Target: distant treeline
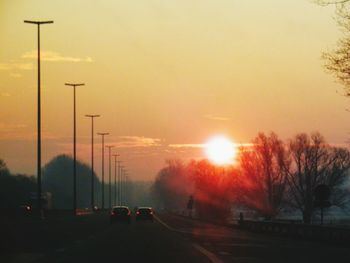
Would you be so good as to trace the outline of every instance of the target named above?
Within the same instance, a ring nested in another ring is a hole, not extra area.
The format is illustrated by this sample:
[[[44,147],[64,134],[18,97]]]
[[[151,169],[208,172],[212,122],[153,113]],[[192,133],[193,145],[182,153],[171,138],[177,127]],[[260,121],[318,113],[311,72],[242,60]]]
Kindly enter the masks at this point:
[[[317,185],[324,184],[329,187],[331,193],[330,204],[344,208],[349,201],[349,192],[346,186],[350,164],[350,152],[346,149],[328,145],[322,135],[315,133],[309,135],[302,133],[287,141],[283,141],[274,133],[269,134],[259,133],[250,146],[242,147],[239,152],[237,163],[229,167],[218,167],[206,160],[184,163],[177,160],[168,161],[166,166],[159,172],[152,189],[154,195],[159,201],[159,205],[169,209],[178,210],[185,210],[190,196],[194,196],[194,202],[197,216],[208,219],[224,219],[229,215],[232,204],[237,204],[256,211],[260,215],[268,219],[275,218],[284,209],[301,211],[305,223],[310,223],[316,209],[314,201],[314,192]]]
[[[55,157],[44,166],[42,172],[42,192],[51,192],[52,198],[52,208],[57,209],[72,209],[73,205],[73,159],[67,155],[59,155]],[[2,208],[17,208],[21,205],[28,204],[32,204],[36,205],[35,201],[30,198],[36,195],[37,185],[36,176],[31,176],[23,174],[12,174],[4,161],[0,159],[0,203]],[[123,191],[123,204],[130,206],[132,208],[136,206],[153,206],[153,200],[150,193],[152,182],[142,181],[129,181],[124,184]],[[77,208],[91,208],[91,168],[86,164],[78,160],[77,163]],[[94,172],[94,183],[95,205],[101,207],[101,199],[102,185],[100,180]],[[118,200],[118,192],[115,191],[114,176],[113,177],[111,191],[111,205],[115,205]],[[105,188],[105,208],[109,208],[109,186],[106,173]]]
[[[5,162],[0,158],[0,208],[11,208],[16,207],[22,204],[28,203],[30,194],[30,192],[36,191],[36,182],[34,177],[29,175],[21,174],[12,174],[8,168]]]

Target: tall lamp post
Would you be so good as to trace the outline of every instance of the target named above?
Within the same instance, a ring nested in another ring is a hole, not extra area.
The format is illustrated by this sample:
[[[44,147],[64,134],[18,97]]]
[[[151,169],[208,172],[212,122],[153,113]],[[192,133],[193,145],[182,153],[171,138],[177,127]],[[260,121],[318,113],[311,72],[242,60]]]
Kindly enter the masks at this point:
[[[121,205],[121,195],[120,180],[120,174],[122,166],[121,165],[122,161],[118,161],[118,205]]]
[[[108,148],[109,164],[109,209],[113,208],[112,207],[111,194],[111,148],[115,147],[112,145],[107,145],[106,148]]]
[[[117,205],[117,163],[118,165],[119,161],[117,161],[118,156],[120,156],[119,154],[115,154],[113,155],[115,158],[115,169],[114,173],[115,171],[114,176],[114,204]]]
[[[99,117],[101,116],[99,115],[85,115],[86,117],[90,117],[91,119],[91,209],[94,210],[94,118]]]
[[[102,136],[102,210],[104,210],[104,200],[105,202],[104,193],[104,137],[105,135],[109,135],[109,133],[97,133],[97,134]]]
[[[38,67],[38,86],[37,97],[38,95],[37,106],[37,204],[39,212],[41,213],[42,209],[42,204],[41,200],[42,194],[41,195],[42,190],[41,181],[41,87],[40,54],[40,25],[45,24],[51,24],[54,22],[52,21],[36,21],[24,20],[24,23],[34,24],[37,25],[37,39],[38,51],[37,49],[38,55],[37,59]]]
[[[122,176],[121,181],[122,179],[122,196],[123,204],[126,205],[126,178],[127,170],[125,169],[123,169]]]
[[[123,171],[125,166],[120,166],[119,181],[119,204],[122,205],[123,205],[122,198],[122,177]]]
[[[76,175],[76,87],[79,86],[83,86],[86,84],[82,83],[78,83],[80,84],[74,83],[65,83],[66,86],[70,86],[73,87],[73,160],[74,158],[73,165],[73,214],[76,215],[77,203],[77,193],[76,180],[77,182]]]

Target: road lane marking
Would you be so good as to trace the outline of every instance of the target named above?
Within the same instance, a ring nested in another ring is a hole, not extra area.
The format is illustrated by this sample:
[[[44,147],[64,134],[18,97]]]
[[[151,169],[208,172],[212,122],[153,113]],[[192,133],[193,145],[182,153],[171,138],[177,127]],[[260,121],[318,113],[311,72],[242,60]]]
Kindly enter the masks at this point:
[[[213,263],[223,263],[223,261],[219,259],[216,255],[208,250],[197,244],[193,244],[193,247],[203,254]]]
[[[188,234],[193,235],[194,233],[193,231],[189,231],[177,229],[170,226],[158,217],[156,216],[153,217],[162,225],[165,226],[168,230],[184,234]],[[202,236],[206,236],[218,238],[230,238],[230,236],[226,235],[217,234],[213,233],[208,234],[204,233],[196,233],[199,234]]]
[[[223,263],[216,255],[199,245],[197,244],[192,244],[194,248],[195,248],[200,252],[206,256],[212,263]],[[159,218],[160,217],[154,216],[155,219],[162,225],[171,231],[188,234],[192,234],[192,232],[186,231],[178,230],[170,226]]]
[[[154,215],[154,218],[161,224],[167,228],[172,231],[176,231],[177,230],[171,227],[163,221],[157,216]]]
[[[171,231],[178,232],[184,234],[192,234],[192,232],[188,231],[179,230],[174,228],[170,226],[158,217],[156,216],[154,216],[154,217],[158,222],[169,230]]]

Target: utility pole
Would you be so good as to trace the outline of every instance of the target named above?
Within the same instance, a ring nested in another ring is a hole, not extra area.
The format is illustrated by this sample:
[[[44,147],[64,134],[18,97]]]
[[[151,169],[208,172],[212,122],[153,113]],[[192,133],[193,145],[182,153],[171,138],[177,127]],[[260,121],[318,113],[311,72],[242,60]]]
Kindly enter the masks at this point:
[[[99,115],[85,115],[86,117],[90,117],[91,119],[91,209],[94,210],[94,118],[99,117],[101,116]]]
[[[122,166],[120,165],[122,162],[123,161],[119,161],[118,164],[118,205],[121,205],[121,191],[120,178]]]
[[[77,203],[77,188],[76,183],[77,179],[76,170],[76,87],[79,86],[83,86],[86,84],[82,83],[78,84],[74,83],[65,83],[66,86],[70,86],[73,87],[73,160],[74,158],[73,163],[73,214],[76,215]]]
[[[107,145],[106,148],[108,148],[109,156],[109,209],[113,208],[112,207],[111,192],[111,148],[115,147],[112,145]]]
[[[41,200],[42,196],[41,173],[41,78],[40,55],[40,25],[45,24],[51,24],[55,21],[36,21],[24,20],[24,23],[34,24],[37,25],[37,44],[38,48],[37,53],[38,75],[37,106],[37,202],[38,210],[41,215],[42,212],[42,204]]]
[[[117,205],[117,163],[119,168],[119,161],[117,161],[117,157],[121,155],[118,154],[113,155],[115,158],[115,167],[114,182],[114,204]]]
[[[104,193],[104,137],[105,135],[109,135],[109,133],[97,133],[97,134],[102,136],[102,210],[104,210],[104,200],[105,202]]]

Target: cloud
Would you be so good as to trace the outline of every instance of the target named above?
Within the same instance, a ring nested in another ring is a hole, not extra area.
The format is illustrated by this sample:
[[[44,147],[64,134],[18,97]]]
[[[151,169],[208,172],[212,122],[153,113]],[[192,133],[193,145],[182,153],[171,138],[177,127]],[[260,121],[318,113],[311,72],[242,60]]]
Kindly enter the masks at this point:
[[[27,131],[25,130],[29,127],[25,124],[21,124],[21,123],[17,124],[13,123],[0,123],[0,140],[4,141],[5,140],[11,141],[16,140],[22,140],[27,141],[36,140],[37,138],[37,133],[32,131]],[[53,135],[53,134],[46,132],[42,132],[42,139],[45,140],[53,140],[58,138],[59,137]]]
[[[203,116],[204,118],[217,121],[230,121],[231,119],[226,117],[220,116],[215,116],[211,114],[207,114]]]
[[[30,141],[37,140],[37,134],[36,132],[18,131],[11,131],[6,132],[0,131],[0,140],[3,141]],[[41,136],[42,140],[54,140],[58,139],[58,137],[50,133],[44,132],[42,132]]]
[[[173,148],[205,148],[206,146],[206,144],[169,144],[168,147]],[[243,147],[251,147],[254,145],[251,143],[234,143],[234,144],[236,148]]]
[[[168,147],[173,148],[204,148],[205,146],[205,144],[169,144]]]
[[[90,63],[94,60],[90,57],[81,58],[77,57],[64,56],[56,52],[50,51],[42,51],[40,56],[42,61],[59,62],[86,62]],[[37,59],[37,51],[33,50],[25,53],[22,55],[22,58],[27,59]]]
[[[0,131],[3,132],[10,132],[18,129],[22,129],[27,127],[27,125],[25,124],[20,124],[4,123],[0,123]]]
[[[34,69],[34,65],[31,63],[23,63],[12,62],[8,63],[0,63],[0,70],[32,70]],[[17,73],[12,73],[15,74]]]
[[[152,138],[140,136],[119,136],[119,141],[115,143],[113,143],[114,146],[118,148],[125,148],[144,147],[152,147],[161,146],[161,139],[156,138]]]

